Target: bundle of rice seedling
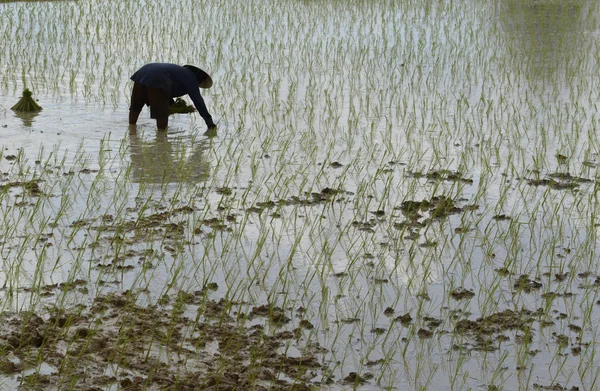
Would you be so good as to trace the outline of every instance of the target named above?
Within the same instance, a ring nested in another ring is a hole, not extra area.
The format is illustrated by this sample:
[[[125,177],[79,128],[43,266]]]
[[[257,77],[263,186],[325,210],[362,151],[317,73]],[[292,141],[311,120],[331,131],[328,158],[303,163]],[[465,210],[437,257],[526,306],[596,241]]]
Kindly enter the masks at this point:
[[[192,105],[188,105],[184,99],[178,98],[173,104],[169,106],[169,113],[170,115],[180,113],[190,113],[195,111],[195,107]]]
[[[26,88],[23,93],[22,97],[11,109],[15,111],[24,112],[34,112],[42,110],[42,107],[38,105],[32,97],[32,92]]]

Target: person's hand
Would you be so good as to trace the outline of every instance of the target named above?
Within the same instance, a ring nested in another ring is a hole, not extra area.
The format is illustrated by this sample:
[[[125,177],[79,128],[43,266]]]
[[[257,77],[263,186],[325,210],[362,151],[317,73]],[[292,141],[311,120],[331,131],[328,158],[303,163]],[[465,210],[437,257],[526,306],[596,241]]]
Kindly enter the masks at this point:
[[[208,130],[204,133],[204,136],[206,136],[210,138],[215,137],[217,134],[217,127],[215,123],[211,121],[207,123]]]

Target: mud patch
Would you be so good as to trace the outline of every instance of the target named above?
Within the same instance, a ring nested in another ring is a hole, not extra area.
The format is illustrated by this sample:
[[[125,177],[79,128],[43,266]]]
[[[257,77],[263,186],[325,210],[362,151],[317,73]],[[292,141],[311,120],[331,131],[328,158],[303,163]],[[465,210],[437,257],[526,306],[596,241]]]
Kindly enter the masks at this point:
[[[557,190],[574,189],[578,187],[583,183],[589,183],[593,181],[585,178],[572,176],[568,173],[555,173],[547,174],[545,178],[526,179],[528,184],[534,186],[547,186],[553,189]]]
[[[4,325],[0,333],[0,348],[4,353],[0,363],[0,372],[22,377],[20,389],[34,389],[57,390],[70,383],[71,389],[94,389],[114,386],[130,390],[227,390],[244,389],[267,390],[309,390],[320,385],[325,367],[319,359],[325,350],[313,342],[304,340],[302,328],[291,331],[272,331],[264,324],[245,321],[252,317],[265,315],[272,320],[273,314],[288,320],[283,310],[271,305],[256,307],[248,314],[232,310],[241,306],[223,299],[215,301],[205,295],[182,292],[172,299],[173,305],[137,306],[135,295],[129,292],[124,294],[110,294],[96,298],[90,306],[80,306],[66,310],[54,307],[42,314],[30,312],[15,313],[2,313],[0,317]],[[42,365],[55,369],[49,372],[25,375],[25,370],[38,368]],[[300,356],[288,356],[283,345],[296,347]],[[187,303],[195,303],[196,316],[184,316],[193,308],[186,308]]]
[[[472,204],[460,206],[462,199],[457,200],[444,196],[435,196],[428,200],[424,199],[419,201],[411,200],[407,200],[394,209],[400,210],[406,218],[404,221],[393,223],[394,228],[405,232],[404,239],[411,240],[417,240],[420,236],[420,229],[430,226],[433,222],[445,220],[453,215],[457,215],[469,211],[474,211],[478,209],[478,205]],[[438,244],[434,241],[426,241],[420,244],[421,247],[432,247]]]
[[[463,319],[458,321],[455,326],[454,331],[458,334],[468,337],[469,341],[461,346],[454,346],[458,349],[465,349],[479,351],[493,351],[498,349],[501,342],[511,339],[504,333],[508,331],[513,330],[523,332],[519,336],[520,340],[515,342],[524,342],[529,341],[533,332],[532,328],[532,324],[543,319],[544,312],[541,308],[534,312],[526,309],[518,311],[513,311],[509,309],[484,317],[475,320]]]
[[[33,180],[29,181],[16,181],[10,182],[4,185],[0,185],[0,191],[7,191],[13,188],[20,188],[23,190],[23,194],[34,196],[39,196],[44,195],[39,186],[39,181]]]
[[[475,294],[472,290],[468,290],[462,287],[458,287],[460,288],[455,289],[450,292],[450,296],[455,300],[469,300],[475,296]]]
[[[534,279],[530,279],[528,275],[520,275],[517,279],[513,286],[516,292],[520,292],[522,291],[526,293],[531,293],[532,291],[536,291],[542,288],[543,284]]]
[[[581,389],[578,387],[574,386],[570,388],[565,387],[561,385],[558,383],[556,383],[552,385],[541,385],[537,383],[533,383],[533,388],[534,390],[557,391],[578,391]]]
[[[457,171],[444,170],[434,170],[426,172],[408,172],[409,176],[419,179],[424,178],[430,181],[440,181],[461,182],[467,184],[473,184],[473,180],[469,178],[464,177],[464,175]]]
[[[327,187],[318,192],[306,193],[302,196],[295,196],[285,199],[280,199],[275,201],[271,200],[259,202],[245,210],[248,212],[261,214],[265,209],[269,209],[277,207],[298,205],[301,206],[313,206],[329,202],[342,202],[345,198],[342,196],[346,194],[350,195],[353,194],[341,189],[335,189]]]

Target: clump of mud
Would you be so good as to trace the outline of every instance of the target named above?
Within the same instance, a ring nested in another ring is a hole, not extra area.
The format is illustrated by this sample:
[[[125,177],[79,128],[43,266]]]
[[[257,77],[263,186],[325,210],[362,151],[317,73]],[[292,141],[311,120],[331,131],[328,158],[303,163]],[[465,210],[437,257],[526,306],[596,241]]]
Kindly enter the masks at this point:
[[[526,293],[530,293],[533,291],[540,290],[543,284],[533,279],[530,279],[528,275],[520,275],[517,279],[513,286],[516,291],[522,291]]]
[[[406,218],[403,222],[393,223],[393,228],[406,232],[404,239],[413,240],[417,240],[420,236],[420,229],[430,226],[433,222],[445,220],[453,215],[464,213],[468,211],[474,211],[478,209],[478,205],[474,204],[460,206],[460,200],[456,200],[446,196],[435,196],[428,200],[425,199],[417,201],[413,200],[404,200],[401,205],[395,208],[401,211]],[[438,244],[434,241],[427,241],[419,245],[422,247],[431,247]]]
[[[461,213],[467,210],[475,210],[479,207],[475,205],[469,205],[460,207],[456,201],[451,198],[444,196],[435,196],[428,200],[425,199],[420,201],[407,200],[403,202],[399,208],[407,218],[412,225],[419,226],[423,225],[431,220],[439,220],[447,218],[452,215]],[[425,222],[421,220],[426,217],[428,218]]]
[[[469,300],[475,296],[475,294],[472,290],[468,290],[462,287],[460,287],[451,291],[450,294],[451,297],[456,300]]]
[[[525,179],[528,184],[534,186],[547,186],[553,189],[557,190],[574,189],[581,185],[579,184],[593,182],[590,180],[585,178],[572,176],[568,173],[562,173],[558,172],[549,174],[544,178]]]
[[[10,182],[4,185],[0,185],[0,191],[6,191],[12,188],[20,188],[28,195],[35,196],[39,196],[44,195],[39,186],[39,181],[32,180],[30,181],[20,181]]]
[[[289,206],[293,205],[308,206],[313,206],[329,202],[342,202],[344,199],[343,195],[347,194],[345,190],[326,187],[319,192],[305,193],[303,197],[295,196],[285,199],[280,199],[275,201],[271,200],[261,202],[257,202],[254,206],[250,207],[245,211],[255,213],[261,213],[266,209],[274,208],[280,206]]]
[[[533,323],[542,319],[545,312],[541,308],[534,312],[526,309],[515,311],[509,309],[484,317],[474,320],[462,319],[457,322],[454,329],[455,333],[468,337],[469,341],[462,346],[455,346],[455,348],[479,351],[493,351],[499,348],[500,343],[510,338],[504,334],[508,331],[518,331],[522,332],[521,336],[526,339],[530,338],[533,332],[532,327]]]
[[[557,383],[550,385],[541,385],[537,383],[533,383],[533,389],[536,390],[543,391],[541,390],[550,391],[579,391],[579,387],[574,386],[570,388],[565,387]]]
[[[473,184],[473,180],[469,178],[464,177],[464,175],[458,171],[454,171],[444,169],[440,170],[433,170],[426,172],[409,172],[408,174],[415,178],[424,178],[430,181],[440,181],[461,182],[467,184]]]

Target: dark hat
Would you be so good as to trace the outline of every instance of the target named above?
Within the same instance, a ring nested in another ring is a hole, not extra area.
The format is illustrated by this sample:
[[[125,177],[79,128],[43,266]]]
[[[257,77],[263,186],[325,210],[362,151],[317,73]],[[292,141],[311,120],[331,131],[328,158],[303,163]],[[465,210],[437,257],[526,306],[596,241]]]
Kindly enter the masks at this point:
[[[202,88],[208,89],[209,88],[213,85],[213,81],[209,74],[197,67],[190,65],[184,65],[183,67],[193,72],[198,80],[199,84],[199,87]]]

